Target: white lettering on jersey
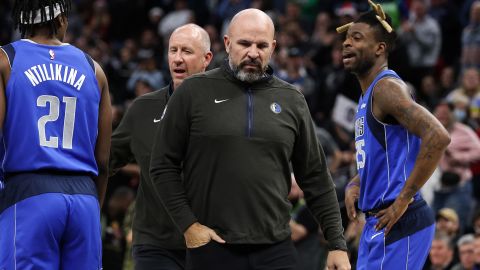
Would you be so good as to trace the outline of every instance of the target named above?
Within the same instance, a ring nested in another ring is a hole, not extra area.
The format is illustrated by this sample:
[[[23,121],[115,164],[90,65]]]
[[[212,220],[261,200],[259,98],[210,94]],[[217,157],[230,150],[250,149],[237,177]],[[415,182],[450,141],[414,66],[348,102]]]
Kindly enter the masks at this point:
[[[69,84],[75,88],[80,91],[86,78],[86,75],[78,73],[76,69],[68,66],[64,66],[60,64],[54,64],[50,63],[49,65],[44,64],[38,65],[33,66],[28,69],[24,71],[26,78],[31,82],[32,86],[36,86],[41,83],[45,81],[60,81]]]

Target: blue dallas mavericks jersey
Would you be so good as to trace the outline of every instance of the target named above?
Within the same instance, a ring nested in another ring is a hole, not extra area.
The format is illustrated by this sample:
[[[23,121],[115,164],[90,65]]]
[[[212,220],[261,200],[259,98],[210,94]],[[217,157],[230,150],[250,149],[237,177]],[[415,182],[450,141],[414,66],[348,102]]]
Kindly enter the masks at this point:
[[[379,80],[385,77],[392,77],[400,79],[398,75],[392,70],[386,70],[377,75],[377,76],[364,94],[360,98],[355,119],[355,139],[357,167],[360,178],[360,187],[359,208],[363,211],[372,210],[390,202],[393,202],[399,194],[403,187],[414,166],[419,149],[420,143],[420,139],[406,130],[403,126],[396,124],[388,124],[378,121],[374,116],[372,110],[372,100],[374,87]],[[415,195],[416,200],[419,195]]]
[[[3,168],[6,173],[40,170],[44,169],[83,172],[99,175],[94,154],[97,137],[100,91],[92,62],[88,60],[86,55],[75,47],[68,44],[57,46],[38,44],[28,40],[21,40],[11,43],[16,52],[11,69],[11,74],[6,87],[7,110],[4,125],[4,132],[5,154],[3,164]]]

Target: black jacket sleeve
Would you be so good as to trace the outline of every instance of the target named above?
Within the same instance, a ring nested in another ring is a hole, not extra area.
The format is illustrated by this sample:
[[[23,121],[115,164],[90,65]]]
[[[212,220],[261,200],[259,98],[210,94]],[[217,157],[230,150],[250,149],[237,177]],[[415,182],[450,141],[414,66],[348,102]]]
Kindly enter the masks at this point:
[[[343,230],[339,206],[337,199],[333,182],[327,167],[326,160],[322,147],[319,145],[315,134],[313,122],[310,116],[305,100],[302,98],[298,103],[299,113],[298,117],[299,121],[298,132],[292,155],[292,164],[295,176],[300,187],[303,191],[308,207],[319,224],[329,244],[329,250],[347,250],[346,243],[343,234]]]
[[[133,127],[134,112],[134,108],[137,104],[134,102],[127,111],[119,124],[112,134],[111,141],[111,146],[109,162],[109,176],[113,175],[121,168],[134,160],[133,154],[130,147]]]
[[[189,131],[190,123],[189,114],[190,102],[185,81],[174,93],[169,100],[154,138],[150,167],[150,176],[156,192],[165,206],[172,219],[182,233],[192,224],[197,221],[189,205],[184,186],[183,186],[181,177],[182,165],[189,139]]]

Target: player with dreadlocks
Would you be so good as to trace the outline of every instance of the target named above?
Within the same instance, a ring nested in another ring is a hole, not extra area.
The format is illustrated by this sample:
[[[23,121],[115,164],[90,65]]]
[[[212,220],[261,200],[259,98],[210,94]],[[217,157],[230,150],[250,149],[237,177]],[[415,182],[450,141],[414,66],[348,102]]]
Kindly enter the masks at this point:
[[[448,133],[436,118],[413,100],[407,86],[396,73],[388,68],[388,54],[393,49],[396,35],[391,25],[389,16],[384,13],[381,6],[370,1],[373,10],[363,14],[354,22],[338,28],[338,32],[347,31],[343,47],[343,62],[345,69],[355,74],[359,81],[362,91],[355,120],[355,135],[356,157],[358,173],[346,187],[345,201],[348,215],[351,220],[356,220],[355,203],[358,199],[358,207],[366,214],[366,222],[360,242],[357,266],[358,270],[399,269],[422,269],[430,248],[434,233],[434,218],[433,213],[421,196],[419,190],[429,178],[437,166],[438,162],[450,140]]]
[[[0,193],[0,269],[101,269],[101,252],[100,209],[106,189],[111,130],[111,111],[107,79],[101,67],[85,53],[73,46],[63,42],[68,24],[67,15],[71,8],[70,0],[16,0],[13,11],[13,19],[23,38],[0,48],[0,117],[1,143],[5,149],[3,157],[4,185]]]

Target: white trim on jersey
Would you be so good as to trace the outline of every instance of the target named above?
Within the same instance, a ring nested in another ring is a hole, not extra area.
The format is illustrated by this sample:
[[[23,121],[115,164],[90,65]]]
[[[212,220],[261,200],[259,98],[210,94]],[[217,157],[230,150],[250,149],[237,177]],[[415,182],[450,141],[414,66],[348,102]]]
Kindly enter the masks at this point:
[[[30,39],[20,39],[23,41],[29,42],[33,44],[41,45],[45,45],[47,44],[41,44],[34,41]],[[68,43],[62,43],[59,45],[47,45],[49,46],[66,46],[71,44]]]
[[[17,204],[15,204],[14,207],[14,236],[13,240],[14,250],[14,269],[17,270],[17,266],[16,251],[17,251],[16,246],[16,242],[17,224]]]
[[[383,250],[384,252],[382,260],[380,265],[380,269],[383,270],[383,266],[385,259],[387,255],[386,254],[386,237],[383,237],[383,248],[384,248]]]
[[[383,125],[384,129],[383,131],[384,131],[385,148],[385,152],[387,165],[387,178],[388,184],[386,189],[383,195],[382,196],[382,203],[383,203],[387,192],[389,187],[390,187],[390,171],[389,160],[388,149],[387,132],[387,126],[385,125]]]
[[[406,266],[405,270],[408,270],[408,264],[410,252],[410,236],[408,236],[407,239],[407,249],[406,262]]]
[[[408,162],[409,155],[410,149],[409,133],[408,130],[404,130],[406,131],[407,152],[405,156],[405,159],[403,167],[404,179],[405,183],[407,180],[406,165]]]

